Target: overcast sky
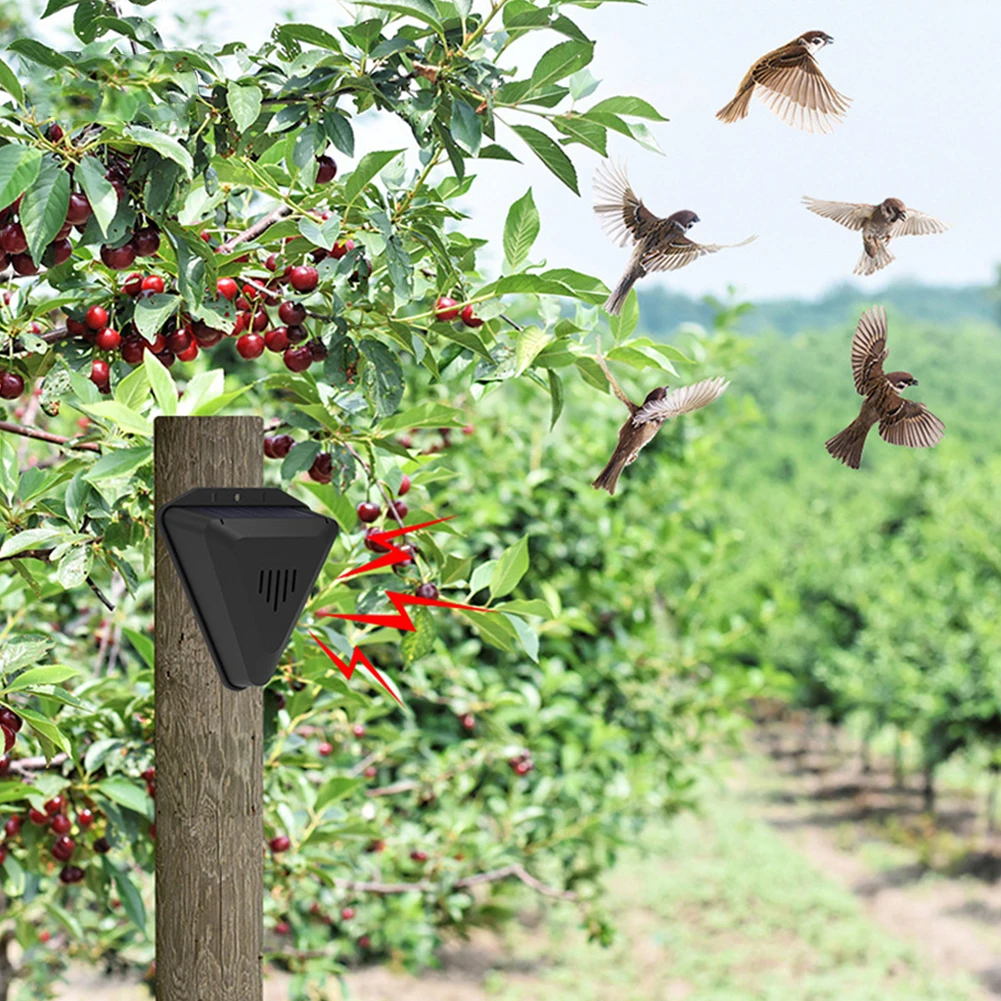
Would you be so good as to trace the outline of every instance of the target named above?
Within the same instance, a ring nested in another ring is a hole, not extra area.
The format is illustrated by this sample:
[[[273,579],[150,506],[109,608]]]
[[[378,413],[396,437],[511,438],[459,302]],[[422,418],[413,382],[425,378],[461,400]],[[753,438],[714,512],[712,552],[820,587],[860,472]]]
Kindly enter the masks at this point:
[[[590,100],[630,93],[649,99],[671,121],[651,126],[666,155],[661,157],[614,135],[609,154],[626,159],[634,188],[659,215],[690,207],[702,218],[690,235],[704,242],[734,242],[758,232],[756,244],[699,261],[680,272],[646,280],[695,294],[724,292],[730,282],[750,298],[816,294],[849,277],[860,250],[860,236],[805,211],[800,196],[873,203],[891,195],[954,225],[947,234],[903,239],[894,246],[898,261],[864,286],[876,291],[891,278],[912,277],[943,284],[988,283],[1001,259],[1001,211],[996,178],[1001,149],[1001,63],[998,58],[1001,12],[999,0],[909,0],[841,0],[836,4],[803,4],[802,0],[652,0],[648,6],[612,3],[598,10],[567,9],[598,45],[591,71],[604,83]],[[473,188],[468,232],[497,241],[507,206],[531,184],[543,218],[536,257],[598,275],[611,285],[623,268],[626,252],[608,242],[590,208],[590,181],[599,157],[580,145],[569,148],[580,173],[582,198],[577,198],[544,170],[510,132],[498,138],[525,159],[523,168],[485,161],[475,167],[483,182]],[[818,58],[832,86],[853,99],[847,120],[830,135],[810,135],[787,126],[755,99],[748,119],[730,126],[719,123],[713,114],[732,97],[743,74],[758,56],[810,29],[823,29],[836,39]],[[220,36],[260,44],[291,6],[295,18],[329,26],[344,22],[351,3],[309,0],[292,5],[271,0],[220,0],[215,21]],[[371,144],[407,143],[409,134],[398,122],[362,131]],[[146,12],[190,12],[191,0],[161,0]]]

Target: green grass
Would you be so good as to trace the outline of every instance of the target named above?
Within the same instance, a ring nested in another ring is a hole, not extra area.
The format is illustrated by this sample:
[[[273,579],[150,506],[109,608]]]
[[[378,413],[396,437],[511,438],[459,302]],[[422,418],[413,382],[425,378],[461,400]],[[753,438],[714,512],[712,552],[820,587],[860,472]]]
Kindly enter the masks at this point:
[[[571,912],[560,913],[544,939],[519,930],[512,944],[518,957],[532,956],[542,964],[541,972],[528,977],[500,975],[488,986],[500,1001],[536,996],[552,1001],[942,1001],[967,1001],[983,996],[970,980],[938,977],[921,962],[914,950],[871,923],[852,894],[814,869],[765,824],[750,818],[731,794],[709,807],[704,818],[683,817],[667,829],[644,839],[645,853],[633,852],[618,865],[608,880],[608,903],[620,931],[618,942],[607,950],[586,943]]]

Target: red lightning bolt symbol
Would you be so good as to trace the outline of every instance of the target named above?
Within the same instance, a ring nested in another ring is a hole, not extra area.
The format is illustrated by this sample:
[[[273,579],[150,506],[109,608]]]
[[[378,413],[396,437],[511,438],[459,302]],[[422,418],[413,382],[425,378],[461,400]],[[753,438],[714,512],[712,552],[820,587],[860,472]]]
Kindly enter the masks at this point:
[[[396,611],[391,614],[356,614],[320,612],[319,616],[337,618],[349,621],[394,628],[406,632],[416,631],[416,627],[406,609],[407,605],[441,607],[492,613],[493,609],[387,591],[386,596]],[[403,527],[390,531],[373,533],[369,538],[373,544],[387,547],[388,552],[364,565],[339,575],[338,580],[342,580],[370,570],[391,566],[411,560],[412,556],[387,540],[446,521],[447,517],[420,524]],[[401,705],[400,699],[359,647],[354,648],[350,662],[346,663],[315,634],[310,632],[314,639],[340,671],[346,680],[350,680],[358,664],[362,664],[388,693]]]

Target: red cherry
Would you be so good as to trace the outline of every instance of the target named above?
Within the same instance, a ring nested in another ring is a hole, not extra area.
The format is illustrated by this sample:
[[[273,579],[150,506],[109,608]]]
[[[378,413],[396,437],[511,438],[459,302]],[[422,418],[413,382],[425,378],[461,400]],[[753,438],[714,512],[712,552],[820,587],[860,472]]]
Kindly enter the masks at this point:
[[[129,364],[134,366],[142,363],[143,356],[146,349],[147,343],[143,337],[131,337],[123,341],[120,350],[122,358]]]
[[[465,730],[471,730],[475,728],[476,722],[475,718],[472,714],[466,713],[461,718],[461,724]]]
[[[217,285],[217,291],[219,295],[231,301],[235,298],[238,292],[238,283],[230,277],[218,278]]]
[[[0,398],[7,400],[13,400],[19,398],[24,391],[25,385],[23,378],[19,375],[15,373],[5,371],[0,373]]]
[[[409,492],[411,485],[410,477],[406,474],[401,477],[401,482],[397,492],[398,496],[402,497]]]
[[[107,326],[109,317],[106,309],[98,304],[89,308],[85,316],[85,320],[88,327],[95,331],[99,330]]]
[[[178,355],[187,350],[193,343],[193,337],[189,330],[185,328],[181,328],[170,333],[166,338],[166,348]]]
[[[312,291],[317,287],[319,275],[315,267],[308,266],[297,266],[292,269],[289,278],[291,285],[298,291],[306,293]]]
[[[114,270],[123,270],[132,266],[136,257],[135,247],[130,243],[126,243],[120,247],[114,248],[107,245],[102,245],[100,255],[103,262],[106,266]]]
[[[51,266],[56,266],[60,265],[69,259],[72,255],[73,246],[69,239],[63,238],[57,238],[47,248],[44,257],[45,262]]]
[[[78,812],[77,817],[78,822],[81,827],[84,828],[91,826],[95,819],[93,811],[88,808],[83,808]]]
[[[93,850],[100,854],[105,854],[109,852],[111,848],[111,845],[106,837],[102,837],[95,840],[93,844]]]
[[[310,252],[312,260],[317,263],[325,259],[329,256],[329,252],[324,247],[317,247]]]
[[[428,860],[428,853],[422,850],[415,850],[410,852],[410,858],[414,861],[422,863]]]
[[[69,817],[65,814],[59,813],[52,819],[51,828],[56,834],[65,835],[70,831],[72,824]]]
[[[66,865],[61,869],[59,877],[60,881],[67,885],[81,882],[85,877],[84,871],[79,867],[70,865]]]
[[[21,819],[17,816],[12,816],[5,823],[4,828],[7,838],[10,839],[16,838],[19,834],[21,829]]]
[[[385,848],[385,841],[381,839],[377,839],[370,842],[366,847],[366,852],[373,853],[381,853]]]
[[[278,327],[268,332],[264,338],[267,349],[273,352],[280,353],[285,351],[289,346],[289,342],[285,327]]]
[[[287,338],[291,344],[300,344],[308,339],[309,335],[307,329],[301,325],[290,325],[285,328]]]
[[[320,453],[313,462],[308,471],[309,477],[316,482],[325,483],[330,483],[332,478],[332,456],[328,453]]]
[[[371,523],[377,520],[381,513],[381,508],[376,504],[369,502],[362,502],[357,507],[356,512],[359,520],[365,523]]]
[[[0,246],[7,254],[23,254],[28,248],[27,240],[20,222],[10,222],[0,230]]]
[[[283,434],[270,439],[273,458],[285,458],[295,443],[294,439],[289,434]]]
[[[50,816],[54,816],[62,811],[65,804],[65,798],[61,795],[57,795],[45,802],[44,806],[45,810]]]
[[[219,342],[224,336],[223,331],[208,327],[203,321],[197,320],[191,323],[190,328],[192,334],[200,347],[204,348],[213,346]]]
[[[184,362],[189,362],[195,359],[199,352],[199,347],[197,343],[192,342],[187,349],[174,353],[177,360]]]
[[[282,323],[286,325],[300,325],[305,321],[307,313],[305,307],[299,302],[287,300],[282,302],[279,307],[278,312],[279,317]]]
[[[277,254],[270,254],[265,262],[265,266],[269,271],[274,272],[277,270]]]
[[[468,304],[461,309],[461,318],[464,325],[473,328],[477,328],[483,325],[484,321],[475,315],[474,307],[472,304]]]
[[[8,774],[11,761],[10,756],[6,754],[0,757],[0,777]]]
[[[409,509],[407,504],[404,501],[398,500],[390,503],[390,513],[395,512],[395,516],[401,520],[405,518]]]
[[[160,354],[166,350],[166,341],[164,335],[161,333],[157,333],[153,341],[148,343],[148,350],[152,351],[155,354]]]
[[[282,834],[272,838],[269,843],[272,853],[277,854],[289,850],[291,843],[287,835]]]
[[[160,294],[164,292],[165,288],[165,283],[163,278],[158,275],[148,275],[141,281],[141,290],[152,292],[155,294]]]
[[[457,301],[447,296],[438,297],[434,311],[437,319],[444,322],[452,321],[459,317],[460,309]]]
[[[65,221],[82,228],[86,224],[92,213],[92,208],[86,195],[81,192],[72,192],[69,198],[69,203]]]
[[[279,935],[288,935],[290,932],[290,925],[285,921],[278,921],[275,925],[275,932]]]
[[[46,826],[50,821],[48,814],[33,807],[28,810],[29,811],[28,815],[31,822],[39,826]]]
[[[62,139],[64,135],[64,131],[58,123],[53,122],[46,129],[45,135],[48,140],[53,143],[59,143]]]
[[[361,738],[365,736],[366,732],[366,728],[363,724],[359,723],[352,726],[352,732],[356,738]]]
[[[38,273],[39,268],[29,254],[14,254],[10,255],[9,262],[11,266],[18,275],[25,276],[31,276]]]
[[[316,177],[316,184],[326,184],[332,181],[336,177],[337,171],[337,166],[335,161],[330,156],[322,155],[317,158],[318,167]]]
[[[332,744],[328,742],[322,742],[318,747],[318,754],[323,757],[331,755],[334,749]]]
[[[249,360],[257,358],[265,351],[265,339],[258,334],[254,333],[250,333],[242,336],[237,340],[236,347],[239,354],[245,359]]]
[[[75,850],[76,844],[72,838],[65,834],[59,837],[52,847],[52,855],[58,860],[64,862],[68,862]]]
[[[354,908],[350,907],[344,907],[341,911],[341,917],[343,921],[348,921],[354,918],[356,912]]]
[[[468,436],[473,434],[475,430],[474,425],[470,424],[466,424],[462,429],[463,434]]]
[[[431,582],[424,582],[417,587],[415,593],[418,597],[426,599],[437,599],[439,595],[439,591],[436,585]]]
[[[109,327],[105,327],[98,332],[95,341],[98,348],[104,351],[111,351],[116,350],[120,347],[122,339],[119,332]]]
[[[0,843],[0,866],[5,862],[7,857],[8,851],[7,845],[3,843]]]
[[[51,937],[51,933],[46,929],[41,930],[38,936],[39,940],[42,944],[46,944],[50,941]]]
[[[147,782],[153,781],[156,776],[156,771],[154,766],[148,767],[142,772],[140,777],[144,779]]]
[[[135,231],[131,240],[136,256],[141,257],[147,257],[154,256],[159,250],[161,240],[158,228],[149,226]]]
[[[517,762],[514,766],[514,770],[518,776],[523,776],[530,772],[533,768],[533,765],[529,759]]]
[[[385,530],[373,526],[366,531],[364,540],[364,544],[366,548],[373,552],[382,553],[389,552],[389,548],[384,544],[374,540],[373,536],[383,533]]]
[[[261,333],[267,328],[269,321],[267,314],[262,308],[252,316],[251,327],[254,332]]]
[[[110,385],[110,369],[107,362],[101,359],[94,359],[92,363],[91,372],[89,378],[99,388]]]
[[[122,291],[129,296],[134,297],[138,295],[142,289],[143,276],[139,273],[135,272],[128,275],[122,286]]]
[[[288,369],[294,372],[304,372],[309,368],[312,362],[312,358],[308,349],[291,347],[284,352],[283,360]]]
[[[71,316],[67,316],[66,321],[66,329],[69,334],[75,336],[86,336],[94,333],[90,329],[84,322]]]
[[[330,256],[336,259],[340,259],[347,255],[350,251],[354,249],[356,245],[354,241],[349,239],[343,242],[336,242],[330,252]]]
[[[364,769],[363,774],[366,778],[375,778],[378,773],[377,767],[369,765]]]
[[[207,229],[203,229],[200,233],[200,237],[204,242],[209,243],[212,238],[211,232]]]
[[[362,949],[369,949],[372,945],[370,937],[367,935],[362,935],[358,940],[358,946]]]

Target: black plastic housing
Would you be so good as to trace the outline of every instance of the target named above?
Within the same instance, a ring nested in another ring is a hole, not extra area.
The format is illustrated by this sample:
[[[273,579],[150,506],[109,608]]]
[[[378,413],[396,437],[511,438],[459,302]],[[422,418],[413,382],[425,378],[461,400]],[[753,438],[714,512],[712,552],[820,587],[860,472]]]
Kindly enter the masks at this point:
[[[235,690],[267,683],[274,671],[339,530],[335,521],[314,512],[299,500],[276,488],[197,488],[161,505],[156,514],[157,524],[224,685]]]

